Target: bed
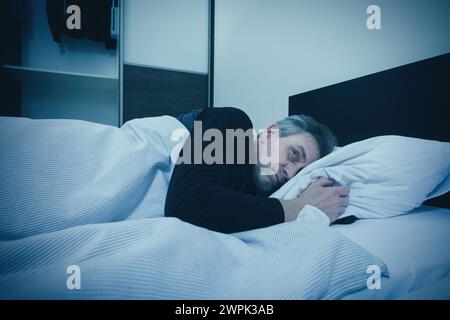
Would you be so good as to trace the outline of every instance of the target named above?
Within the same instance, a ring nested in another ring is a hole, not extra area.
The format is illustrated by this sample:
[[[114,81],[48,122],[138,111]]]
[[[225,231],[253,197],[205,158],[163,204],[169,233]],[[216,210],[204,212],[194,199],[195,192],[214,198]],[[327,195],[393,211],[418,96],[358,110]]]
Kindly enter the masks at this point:
[[[119,128],[75,120],[34,120],[22,118],[0,118],[0,271],[0,299],[308,299],[341,299],[446,298],[450,267],[448,246],[450,217],[448,209],[423,206],[406,215],[392,218],[359,220],[352,225],[331,227],[308,219],[319,214],[319,209],[307,205],[296,221],[231,235],[214,232],[188,224],[178,219],[164,217],[164,206],[169,180],[181,146],[189,133],[176,118],[164,116],[131,120]],[[310,113],[319,118],[318,110],[328,110],[327,93],[330,88],[323,88],[314,93],[307,93],[291,98],[290,113]],[[442,102],[448,95],[433,91],[433,105],[439,109],[427,108],[427,115],[432,115],[433,131],[427,138],[448,141],[448,130],[442,119],[448,103]],[[400,132],[379,132],[374,121],[363,126],[366,132],[355,130],[347,120],[336,121],[334,114],[320,120],[330,123],[339,138],[344,142],[346,129],[359,134],[347,143],[375,135]],[[367,266],[378,266],[381,278],[381,290],[367,290]],[[443,161],[444,175],[448,177],[445,190],[450,190],[450,144],[432,142],[433,147],[444,145]],[[393,128],[415,128],[413,114],[407,118],[399,116]],[[345,147],[311,164],[308,168],[346,154]],[[342,95],[342,102],[332,95],[328,98],[344,110],[351,95]],[[303,102],[303,97],[310,97],[316,96],[314,105]],[[365,115],[365,110],[351,113],[354,120]],[[361,79],[356,79],[341,85],[358,84]],[[448,66],[448,57],[437,69]],[[294,177],[280,189],[295,181]],[[359,150],[370,144],[363,142]],[[175,131],[180,139],[173,139]],[[419,95],[419,89],[410,94]]]
[[[274,299],[337,299],[366,287],[366,266],[378,265],[383,276],[389,275],[389,270],[381,259],[329,227],[305,221],[297,221],[231,235],[215,232],[186,223],[178,219],[164,217],[165,197],[178,152],[171,152],[184,143],[172,138],[179,129],[182,137],[187,130],[176,118],[165,116],[131,120],[121,128],[74,120],[34,120],[22,118],[0,118],[0,263],[0,299]],[[305,212],[319,210],[307,205]]]
[[[332,226],[342,234],[384,260],[390,269],[390,277],[382,279],[381,288],[372,290],[366,289],[356,293],[348,295],[344,299],[406,299],[415,291],[414,299],[450,299],[450,286],[444,289],[424,291],[426,287],[433,286],[438,282],[448,277],[450,269],[450,250],[442,244],[450,244],[450,210],[428,206],[423,206],[406,215],[387,219],[370,219],[360,220],[350,225],[338,225]]]
[[[398,135],[450,142],[450,132],[448,122],[450,115],[450,53],[440,56],[341,83],[289,97],[289,114],[308,114],[327,124],[335,133],[341,146],[374,136],[385,135]],[[409,214],[388,219],[370,219],[360,220],[350,225],[337,225],[332,227],[384,260],[390,269],[390,279],[384,279],[381,290],[371,290],[367,289],[348,295],[343,299],[450,299],[450,251],[448,247],[450,241],[450,194],[448,193],[429,201]]]

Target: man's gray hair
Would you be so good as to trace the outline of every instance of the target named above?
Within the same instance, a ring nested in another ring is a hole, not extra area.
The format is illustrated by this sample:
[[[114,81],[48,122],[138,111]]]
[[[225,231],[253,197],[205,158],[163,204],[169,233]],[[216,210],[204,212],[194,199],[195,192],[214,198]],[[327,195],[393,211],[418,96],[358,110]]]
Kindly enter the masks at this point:
[[[308,133],[312,135],[316,141],[318,145],[320,154],[320,158],[324,157],[333,151],[337,144],[337,140],[331,130],[326,126],[318,122],[313,118],[309,116],[303,115],[292,115],[281,120],[276,123],[279,129],[279,136],[282,137],[291,136],[289,135],[304,133]]]

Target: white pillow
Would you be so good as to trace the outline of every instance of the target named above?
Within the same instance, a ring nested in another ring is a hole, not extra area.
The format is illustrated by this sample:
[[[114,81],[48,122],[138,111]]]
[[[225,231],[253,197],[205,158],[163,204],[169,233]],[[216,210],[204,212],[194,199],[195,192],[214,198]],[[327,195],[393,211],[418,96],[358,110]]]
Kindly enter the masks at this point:
[[[336,149],[330,154],[306,167],[271,196],[280,199],[294,199],[312,182],[321,177],[327,177],[350,187],[349,205],[346,211],[341,217],[353,215],[359,218],[384,218],[404,214],[419,206],[426,200],[446,193],[450,188],[450,143],[398,136],[380,136],[358,142]]]

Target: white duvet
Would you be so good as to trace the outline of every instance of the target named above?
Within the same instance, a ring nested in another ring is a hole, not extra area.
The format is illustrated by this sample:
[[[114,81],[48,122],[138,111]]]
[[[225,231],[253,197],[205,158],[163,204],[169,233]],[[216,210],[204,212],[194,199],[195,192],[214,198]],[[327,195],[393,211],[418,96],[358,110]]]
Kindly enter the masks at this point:
[[[383,261],[327,226],[304,219],[267,228],[231,235],[221,234],[193,226],[176,219],[163,217],[165,196],[173,165],[169,152],[176,143],[169,138],[173,130],[183,126],[175,119],[170,117],[157,117],[130,121],[120,129],[76,120],[32,120],[16,118],[0,118],[0,299],[7,299],[126,299],[137,298],[142,299],[335,299],[365,288],[368,280],[367,267],[376,264],[384,277],[389,274]],[[79,289],[71,287],[71,270],[79,270]],[[316,214],[314,207],[306,207],[304,217]]]

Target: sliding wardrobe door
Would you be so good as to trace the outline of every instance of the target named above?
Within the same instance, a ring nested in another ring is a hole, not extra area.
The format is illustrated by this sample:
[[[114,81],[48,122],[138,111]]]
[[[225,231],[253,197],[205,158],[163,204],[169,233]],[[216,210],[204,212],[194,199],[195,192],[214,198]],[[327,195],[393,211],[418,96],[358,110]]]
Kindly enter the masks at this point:
[[[194,109],[208,106],[208,65],[209,43],[209,0],[203,0],[126,0],[124,4],[124,34],[123,95],[123,123],[131,119],[164,115],[176,116]]]

